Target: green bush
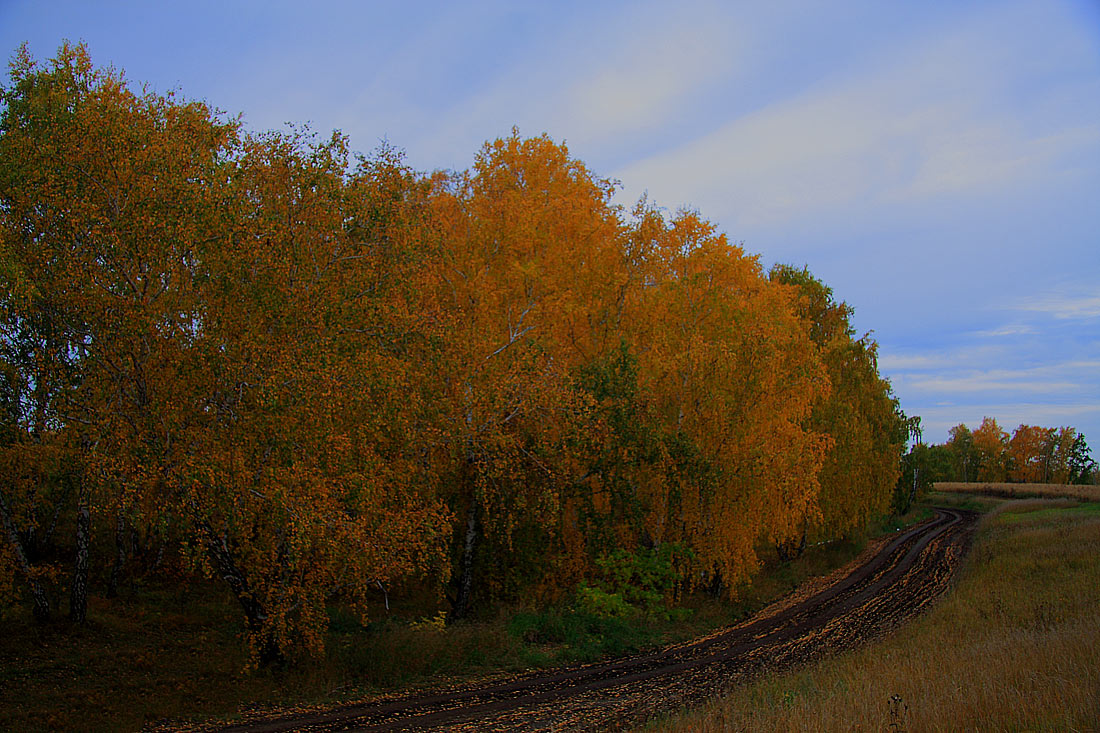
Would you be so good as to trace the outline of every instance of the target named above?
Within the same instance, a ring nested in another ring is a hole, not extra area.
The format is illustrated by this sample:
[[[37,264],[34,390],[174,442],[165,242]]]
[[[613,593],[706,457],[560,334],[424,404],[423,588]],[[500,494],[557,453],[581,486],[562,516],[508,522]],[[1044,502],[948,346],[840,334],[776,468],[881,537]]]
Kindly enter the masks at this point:
[[[682,580],[681,569],[691,557],[690,551],[677,543],[668,543],[652,549],[642,549],[632,553],[621,548],[596,560],[601,573],[596,586],[581,585],[577,595],[578,606],[589,613],[606,618],[627,618],[638,613],[667,620],[670,616],[669,606],[677,586]]]

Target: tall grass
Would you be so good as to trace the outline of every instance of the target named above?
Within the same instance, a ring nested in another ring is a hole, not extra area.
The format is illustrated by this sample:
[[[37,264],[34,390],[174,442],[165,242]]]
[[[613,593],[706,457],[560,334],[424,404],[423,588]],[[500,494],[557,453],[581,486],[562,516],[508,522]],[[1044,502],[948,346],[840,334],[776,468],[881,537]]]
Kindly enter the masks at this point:
[[[659,731],[830,731],[1097,730],[1100,725],[1100,633],[1100,505],[1033,501],[1006,504],[986,517],[956,589],[928,613],[885,640],[791,673],[763,678],[701,709],[652,726]]]
[[[961,493],[976,494],[1006,498],[1067,498],[1085,501],[1100,501],[1100,486],[1091,485],[1030,483],[950,482],[935,482],[934,490],[947,493]]]

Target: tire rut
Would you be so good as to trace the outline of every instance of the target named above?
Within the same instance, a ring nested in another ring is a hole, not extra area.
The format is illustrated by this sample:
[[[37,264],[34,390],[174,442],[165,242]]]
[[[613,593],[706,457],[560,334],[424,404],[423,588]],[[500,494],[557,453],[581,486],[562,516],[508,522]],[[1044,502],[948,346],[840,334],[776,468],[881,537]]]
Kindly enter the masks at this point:
[[[534,730],[585,730],[627,727],[663,712],[690,705],[761,674],[780,671],[862,643],[880,635],[923,610],[947,589],[972,536],[976,514],[954,509],[937,509],[935,518],[897,536],[868,561],[843,578],[806,599],[770,615],[760,615],[709,636],[623,659],[522,675],[507,681],[336,709],[323,713],[253,722],[219,729],[223,733],[275,733],[279,731]]]

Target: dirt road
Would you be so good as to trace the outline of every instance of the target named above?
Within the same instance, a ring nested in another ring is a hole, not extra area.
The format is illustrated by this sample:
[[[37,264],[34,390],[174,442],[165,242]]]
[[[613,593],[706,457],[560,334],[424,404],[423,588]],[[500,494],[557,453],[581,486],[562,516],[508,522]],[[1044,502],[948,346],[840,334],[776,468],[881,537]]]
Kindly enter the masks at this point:
[[[626,727],[650,717],[701,700],[760,673],[778,671],[857,644],[886,631],[919,612],[946,590],[968,545],[975,522],[974,514],[954,509],[938,509],[934,519],[898,535],[862,565],[808,597],[780,603],[738,625],[706,637],[645,654],[607,662],[529,674],[487,686],[462,688],[366,705],[351,706],[312,715],[262,721],[221,729],[223,733],[266,733],[278,731],[525,730],[560,731]]]

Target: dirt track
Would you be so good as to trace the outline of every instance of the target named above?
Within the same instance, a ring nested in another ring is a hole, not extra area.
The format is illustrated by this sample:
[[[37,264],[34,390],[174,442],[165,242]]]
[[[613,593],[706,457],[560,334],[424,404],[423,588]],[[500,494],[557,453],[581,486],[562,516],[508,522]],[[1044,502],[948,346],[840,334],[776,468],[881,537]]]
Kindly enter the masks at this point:
[[[781,603],[736,626],[696,640],[645,654],[607,662],[535,673],[481,687],[470,687],[364,705],[350,706],[321,713],[250,723],[222,729],[222,733],[265,733],[278,731],[523,730],[585,730],[627,727],[659,713],[697,702],[762,672],[778,671],[854,645],[880,634],[916,614],[945,591],[969,543],[975,522],[973,513],[941,508],[934,519],[895,537],[865,563],[813,595],[796,602]]]

